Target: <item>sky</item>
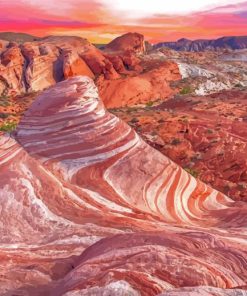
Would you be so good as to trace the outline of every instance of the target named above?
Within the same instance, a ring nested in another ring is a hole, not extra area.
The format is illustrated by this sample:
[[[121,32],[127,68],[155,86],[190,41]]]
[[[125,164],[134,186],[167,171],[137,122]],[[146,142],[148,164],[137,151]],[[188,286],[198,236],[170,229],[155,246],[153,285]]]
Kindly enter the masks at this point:
[[[223,36],[240,35],[247,35],[247,1],[231,0],[61,0],[57,1],[49,0],[0,0],[0,32],[8,31],[29,33],[37,36],[56,35],[73,35],[86,38],[95,43],[106,43],[120,35],[129,32],[138,32],[144,35],[146,39],[152,43],[163,41],[172,41],[182,38],[188,38],[192,39],[203,38],[215,38]]]

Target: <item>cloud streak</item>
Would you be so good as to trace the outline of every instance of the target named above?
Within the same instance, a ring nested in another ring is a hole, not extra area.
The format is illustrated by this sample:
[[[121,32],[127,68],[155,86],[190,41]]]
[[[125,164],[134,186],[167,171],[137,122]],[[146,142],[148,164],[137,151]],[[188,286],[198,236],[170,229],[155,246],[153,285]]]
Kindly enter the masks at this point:
[[[114,13],[115,12],[120,14],[124,13],[126,17],[134,18],[141,17],[146,17],[158,14],[171,15],[182,15],[191,13],[198,12],[205,10],[213,9],[220,6],[232,4],[234,2],[231,0],[217,0],[219,1],[211,0],[183,1],[179,0],[166,1],[164,0],[149,0],[145,1],[141,0],[105,0],[98,0],[105,6]],[[244,0],[237,0],[234,4],[240,4],[246,1]]]
[[[183,37],[195,39],[196,38],[214,38],[222,36],[237,35],[244,35],[247,31],[247,24],[246,20],[247,12],[247,1],[209,0],[186,1],[174,0],[168,2],[164,0],[154,0],[150,1],[136,0],[65,0],[56,1],[46,0],[18,0],[4,1],[1,2],[0,17],[0,31],[15,31],[24,32],[40,36],[53,34],[66,35],[76,35],[87,38],[93,42],[102,43],[107,42],[119,35],[131,31],[137,31],[145,35],[147,39],[153,42],[173,40]]]

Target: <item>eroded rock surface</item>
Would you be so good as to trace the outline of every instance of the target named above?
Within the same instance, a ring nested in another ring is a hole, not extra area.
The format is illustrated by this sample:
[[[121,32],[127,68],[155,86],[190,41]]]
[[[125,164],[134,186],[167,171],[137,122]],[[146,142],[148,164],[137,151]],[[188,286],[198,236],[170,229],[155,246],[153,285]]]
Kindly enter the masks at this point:
[[[173,62],[163,62],[157,67],[129,77],[125,77],[115,80],[110,80],[100,79],[96,82],[99,89],[100,94],[107,108],[113,108],[127,106],[131,106],[139,104],[144,104],[155,101],[160,100],[164,100],[176,93],[177,91],[176,89],[172,89],[170,85],[171,82],[179,80],[181,77],[177,64]]]
[[[26,42],[20,45],[16,44],[14,45],[10,43],[6,48],[2,50],[0,68],[0,95],[13,95],[28,92],[40,91],[50,86],[71,76],[86,75],[93,78],[97,75],[102,75],[107,79],[111,79],[119,77],[112,64],[101,52],[85,39],[77,37],[65,37],[52,36],[31,42]]]
[[[191,295],[201,295],[199,291],[209,290],[200,286],[210,286],[221,289],[230,295],[244,294],[247,276],[246,219],[247,208],[245,203],[234,202],[229,198],[195,179],[177,165],[141,140],[133,130],[119,119],[105,110],[92,80],[85,77],[75,77],[59,83],[41,94],[24,115],[13,138],[8,135],[1,135],[0,151],[0,204],[2,212],[0,219],[0,252],[1,256],[0,275],[0,294],[5,295],[106,295],[138,295],[151,296],[170,292],[176,288],[193,286]]]
[[[177,163],[186,169],[192,174],[216,189],[224,193],[235,200],[247,201],[247,176],[246,171],[247,165],[246,158],[247,148],[246,144],[247,134],[247,92],[243,89],[235,89],[205,96],[178,95],[158,105],[149,107],[116,108],[111,110],[114,114],[130,124],[144,140]]]
[[[132,105],[134,104],[145,103],[159,99],[165,99],[174,93],[178,92],[178,88],[169,86],[172,82],[181,79],[178,66],[175,62],[171,61],[162,63],[156,67],[150,66],[146,67],[145,60],[143,64],[143,58],[145,54],[145,44],[143,35],[136,33],[129,33],[117,38],[107,45],[105,49],[101,51],[85,39],[77,37],[56,36],[52,36],[33,41],[20,44],[8,43],[7,47],[3,44],[0,53],[1,62],[0,65],[0,96],[6,96],[11,97],[25,93],[29,93],[41,91],[65,79],[79,75],[85,75],[95,80],[106,107],[120,107],[127,104]]]
[[[108,51],[119,51],[121,52],[130,50],[135,52],[138,53],[144,53],[146,49],[145,48],[145,44],[144,37],[142,34],[136,33],[127,33],[123,35],[116,38],[111,42],[105,46],[105,50]]]

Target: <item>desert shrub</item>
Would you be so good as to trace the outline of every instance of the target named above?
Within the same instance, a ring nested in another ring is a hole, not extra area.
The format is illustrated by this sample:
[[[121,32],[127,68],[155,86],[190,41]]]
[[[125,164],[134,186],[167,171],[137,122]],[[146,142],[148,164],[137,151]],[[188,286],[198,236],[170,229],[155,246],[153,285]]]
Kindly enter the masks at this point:
[[[0,131],[5,132],[11,132],[15,130],[17,125],[15,122],[6,122],[1,126],[0,127]]]
[[[238,83],[233,86],[237,88],[238,88],[242,87],[242,84],[240,83]]]
[[[135,118],[132,118],[130,122],[132,123],[136,123],[139,122],[139,119],[134,117]]]
[[[128,113],[136,112],[138,110],[136,108],[132,107],[126,107],[126,108],[125,112]]]
[[[0,113],[0,119],[5,119],[10,115],[8,113]]]
[[[181,140],[177,138],[174,138],[171,142],[171,144],[175,146],[180,144],[181,142]]]
[[[209,134],[213,134],[213,130],[209,129],[207,129],[207,133]]]
[[[246,189],[246,186],[243,184],[238,184],[237,187],[237,189],[241,191]]]
[[[146,103],[147,108],[148,107],[152,107],[153,106],[153,102],[151,101],[150,101]]]
[[[190,94],[192,91],[190,87],[189,86],[185,86],[187,87],[183,87],[180,91],[180,94],[183,95]]]
[[[199,176],[199,172],[194,169],[190,168],[184,168],[185,170],[186,171],[194,177],[197,178]]]
[[[228,194],[230,190],[231,189],[229,185],[225,185],[223,188],[223,192],[226,194]]]
[[[0,99],[7,99],[9,97],[4,93],[3,92],[0,96]]]
[[[8,97],[4,95],[3,94],[0,98],[0,106],[5,107],[9,106],[10,104],[8,100]]]
[[[201,153],[197,153],[190,158],[192,162],[195,162],[202,159],[202,157]]]

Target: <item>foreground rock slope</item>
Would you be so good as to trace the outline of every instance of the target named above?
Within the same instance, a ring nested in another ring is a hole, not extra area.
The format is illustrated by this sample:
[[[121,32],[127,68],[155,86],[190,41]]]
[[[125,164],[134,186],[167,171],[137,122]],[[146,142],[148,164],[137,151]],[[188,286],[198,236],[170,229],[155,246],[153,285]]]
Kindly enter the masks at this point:
[[[246,115],[247,105],[247,91],[243,88],[235,88],[235,89],[205,96],[177,95],[171,99],[156,106],[114,109],[111,110],[114,114],[130,124],[144,140],[192,174],[211,186],[229,196],[235,200],[247,201],[247,163],[246,158],[247,148],[246,144],[247,140],[247,119]]]
[[[234,201],[198,181],[167,158],[141,140],[133,130],[119,119],[105,110],[92,80],[85,77],[74,77],[58,84],[42,93],[25,113],[14,136],[2,135],[0,139],[0,205],[2,212],[0,219],[0,252],[1,256],[0,275],[0,295],[127,295],[191,295],[199,295],[213,291],[218,295],[246,295],[244,288],[247,284],[246,214],[247,210],[246,204]],[[175,288],[194,287],[179,290]]]

